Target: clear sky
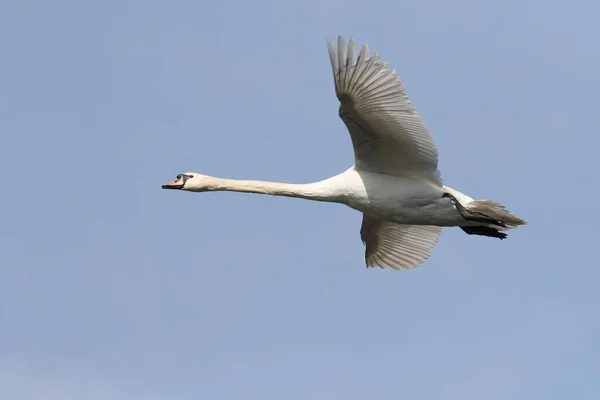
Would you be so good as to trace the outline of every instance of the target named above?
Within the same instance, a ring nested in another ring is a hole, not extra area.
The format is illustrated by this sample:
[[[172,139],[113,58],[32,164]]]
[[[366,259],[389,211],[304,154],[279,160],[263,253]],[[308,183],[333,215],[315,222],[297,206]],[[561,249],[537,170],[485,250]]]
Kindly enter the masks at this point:
[[[593,399],[600,395],[600,264],[598,260],[598,165],[600,68],[598,2],[586,1],[343,1],[177,1],[107,0],[100,2],[62,1],[5,1],[0,7],[0,171],[3,187],[0,205],[0,398],[4,400],[121,400],[258,399],[262,400],[447,399]],[[467,235],[457,228],[445,229],[428,263],[407,272],[365,269],[359,233],[361,214],[339,205],[235,193],[194,194],[162,191],[160,185],[181,172],[194,171],[225,177],[306,182],[325,178],[348,168],[354,162],[348,132],[339,118],[325,42],[338,34],[367,43],[397,70],[438,145],[444,183],[475,197],[497,200],[530,222],[503,241]]]

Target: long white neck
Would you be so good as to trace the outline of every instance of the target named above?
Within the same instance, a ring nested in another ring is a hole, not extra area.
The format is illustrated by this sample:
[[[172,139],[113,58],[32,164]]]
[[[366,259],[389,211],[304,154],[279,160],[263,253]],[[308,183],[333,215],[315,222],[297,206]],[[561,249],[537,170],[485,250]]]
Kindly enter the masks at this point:
[[[317,201],[334,202],[342,202],[342,194],[332,178],[323,181],[305,184],[297,184],[274,182],[251,180],[240,180],[217,178],[211,177],[211,184],[204,190],[211,191],[229,191],[261,194],[299,198]]]

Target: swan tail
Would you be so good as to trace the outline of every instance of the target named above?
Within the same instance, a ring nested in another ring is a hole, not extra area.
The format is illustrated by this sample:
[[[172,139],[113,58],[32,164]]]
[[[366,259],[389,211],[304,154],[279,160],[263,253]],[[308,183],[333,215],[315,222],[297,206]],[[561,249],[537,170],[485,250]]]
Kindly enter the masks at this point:
[[[526,221],[512,214],[502,205],[496,202],[488,200],[472,200],[467,206],[470,211],[477,214],[482,214],[491,219],[500,222],[502,227],[504,224],[506,228],[514,228],[521,225],[527,225]]]
[[[496,202],[489,200],[474,200],[464,194],[444,186],[445,192],[444,197],[450,197],[454,204],[457,210],[465,220],[465,226],[460,226],[463,231],[470,235],[477,235],[505,239],[508,235],[502,231],[515,228],[521,225],[527,225],[526,221],[512,214],[502,205]]]

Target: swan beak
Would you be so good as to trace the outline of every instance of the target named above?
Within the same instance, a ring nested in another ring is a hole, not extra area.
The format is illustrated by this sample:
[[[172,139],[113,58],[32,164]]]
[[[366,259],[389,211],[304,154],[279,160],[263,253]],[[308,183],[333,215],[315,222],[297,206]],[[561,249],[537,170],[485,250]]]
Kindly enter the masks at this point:
[[[184,182],[182,178],[183,177],[179,177],[175,180],[162,185],[162,189],[182,189],[184,186]]]

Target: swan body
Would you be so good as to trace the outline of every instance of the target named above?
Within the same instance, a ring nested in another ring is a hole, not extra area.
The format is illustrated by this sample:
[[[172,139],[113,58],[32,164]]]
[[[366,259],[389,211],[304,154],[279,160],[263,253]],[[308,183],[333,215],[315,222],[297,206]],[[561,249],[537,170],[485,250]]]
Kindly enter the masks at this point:
[[[339,115],[349,131],[354,150],[355,164],[340,174],[318,182],[301,184],[217,178],[193,172],[178,175],[176,180],[163,185],[163,189],[175,189],[192,192],[231,191],[301,198],[308,200],[341,203],[364,214],[360,234],[365,247],[365,262],[367,267],[402,269],[411,268],[425,261],[436,243],[442,227],[459,227],[468,234],[505,239],[504,231],[527,223],[508,212],[502,205],[488,200],[476,200],[454,189],[443,185],[438,168],[438,153],[434,141],[406,94],[404,86],[393,69],[380,61],[377,53],[370,55],[367,46],[363,45],[357,57],[353,40],[349,41],[347,51],[345,41],[338,36],[337,50],[332,42],[328,43],[336,94],[340,102]]]

